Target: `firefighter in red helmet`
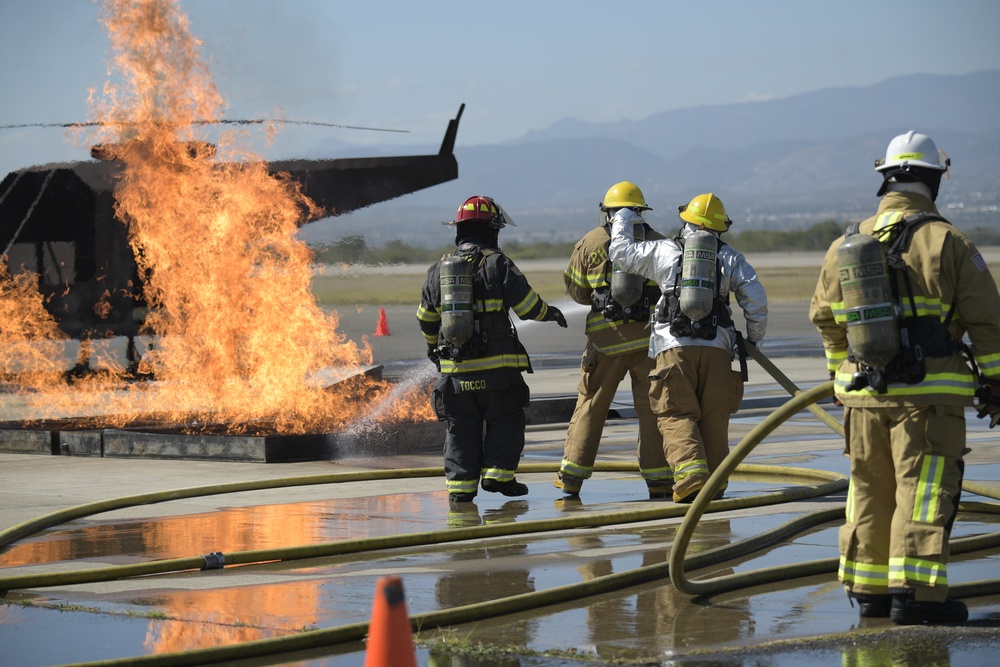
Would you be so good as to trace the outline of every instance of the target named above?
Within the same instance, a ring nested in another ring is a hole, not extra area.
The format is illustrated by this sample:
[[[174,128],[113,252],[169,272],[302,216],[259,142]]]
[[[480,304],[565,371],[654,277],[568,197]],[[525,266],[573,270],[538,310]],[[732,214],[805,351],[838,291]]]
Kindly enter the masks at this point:
[[[481,483],[483,490],[510,496],[526,496],[528,487],[514,478],[525,442],[525,410],[529,402],[529,391],[521,372],[531,372],[530,361],[509,316],[511,309],[521,320],[554,321],[564,328],[568,325],[561,312],[541,299],[518,268],[499,248],[498,231],[513,221],[491,197],[474,196],[461,203],[454,220],[443,223],[456,226],[456,250],[429,267],[417,316],[430,358],[441,372],[431,398],[439,419],[448,423],[444,446],[444,463],[449,500],[451,504],[472,502]]]

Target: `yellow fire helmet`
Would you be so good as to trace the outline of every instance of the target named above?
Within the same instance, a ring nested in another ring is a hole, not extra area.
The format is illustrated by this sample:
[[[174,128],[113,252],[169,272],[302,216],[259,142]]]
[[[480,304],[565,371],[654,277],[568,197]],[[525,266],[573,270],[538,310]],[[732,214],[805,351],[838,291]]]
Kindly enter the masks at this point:
[[[722,201],[712,193],[705,193],[694,197],[687,205],[683,205],[678,208],[680,218],[686,222],[706,228],[713,231],[722,232],[728,231],[732,223],[726,212]]]
[[[633,183],[626,181],[622,181],[612,186],[607,192],[603,201],[598,204],[602,211],[607,211],[620,208],[631,208],[641,210],[652,210],[651,207],[647,206],[642,192],[638,186]]]

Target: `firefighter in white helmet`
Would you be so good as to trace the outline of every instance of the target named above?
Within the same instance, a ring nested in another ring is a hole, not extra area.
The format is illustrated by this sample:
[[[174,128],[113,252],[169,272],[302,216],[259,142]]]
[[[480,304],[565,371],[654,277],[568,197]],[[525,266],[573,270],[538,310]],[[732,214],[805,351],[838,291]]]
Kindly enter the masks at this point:
[[[966,448],[964,409],[978,396],[979,416],[992,415],[991,426],[1000,419],[1000,294],[982,256],[964,234],[942,218],[935,204],[941,179],[951,162],[928,136],[911,131],[893,138],[875,167],[883,179],[877,194],[881,199],[875,216],[853,226],[828,249],[810,307],[810,317],[821,333],[836,397],[845,407],[846,450],[852,465],[846,522],[841,529],[839,578],[851,598],[858,600],[862,617],[889,617],[897,624],[965,622],[969,611],[961,601],[948,599],[949,536],[958,507]],[[967,357],[960,342],[966,334],[972,343]],[[869,253],[874,238],[877,254]]]
[[[568,326],[560,310],[548,304],[534,291],[523,274],[499,248],[498,231],[513,221],[491,197],[473,196],[461,203],[454,220],[443,223],[456,226],[455,251],[429,267],[416,316],[430,356],[441,373],[431,398],[439,419],[448,423],[443,452],[446,481],[450,504],[472,502],[481,483],[483,490],[509,496],[527,495],[528,487],[514,478],[525,442],[525,410],[529,402],[529,391],[521,372],[531,370],[529,358],[509,317],[511,309],[520,319],[557,322],[562,327]]]
[[[648,354],[656,359],[650,387],[651,408],[656,415],[674,478],[672,496],[675,502],[690,503],[728,453],[728,428],[730,415],[736,412],[742,399],[746,368],[740,334],[734,328],[729,303],[731,293],[744,313],[749,343],[759,345],[765,334],[767,319],[767,297],[755,271],[742,254],[720,240],[732,223],[720,199],[711,192],[698,195],[678,210],[682,225],[676,238],[652,241],[638,241],[632,236],[636,213],[625,207],[614,215],[609,253],[611,260],[629,272],[637,273],[655,281],[663,294],[655,310]],[[737,354],[742,366],[738,372],[731,368]]]
[[[651,499],[669,498],[672,491],[672,474],[665,457],[663,441],[649,403],[649,380],[654,364],[649,355],[649,316],[660,295],[658,284],[643,277],[619,271],[608,259],[611,219],[619,209],[628,208],[636,213],[636,233],[650,240],[665,238],[647,225],[641,216],[643,211],[650,210],[639,187],[624,180],[612,186],[599,205],[602,215],[601,223],[585,235],[575,246],[563,277],[568,294],[574,301],[591,307],[585,326],[587,343],[582,356],[578,399],[568,427],[561,465],[553,484],[571,497],[578,495],[585,480],[591,477],[608,412],[620,384],[626,375],[630,375],[634,406],[639,423],[638,450],[639,466]]]

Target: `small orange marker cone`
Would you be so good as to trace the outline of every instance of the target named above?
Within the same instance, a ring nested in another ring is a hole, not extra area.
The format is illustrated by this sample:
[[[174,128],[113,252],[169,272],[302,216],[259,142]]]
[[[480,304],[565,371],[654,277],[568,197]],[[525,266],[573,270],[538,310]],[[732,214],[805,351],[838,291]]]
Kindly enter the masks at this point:
[[[378,579],[368,632],[364,667],[417,667],[416,656],[412,641],[411,627],[406,608],[402,582],[399,576],[389,576]]]
[[[390,336],[391,334],[387,321],[386,313],[384,308],[380,308],[379,313],[379,317],[377,327],[374,336]]]

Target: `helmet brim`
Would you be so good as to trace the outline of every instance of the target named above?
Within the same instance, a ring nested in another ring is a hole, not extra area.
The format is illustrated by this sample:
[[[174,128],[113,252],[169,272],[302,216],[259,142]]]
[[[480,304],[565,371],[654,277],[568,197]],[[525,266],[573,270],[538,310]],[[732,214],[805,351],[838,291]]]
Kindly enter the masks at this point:
[[[648,206],[605,206],[601,201],[599,205],[600,210],[604,212],[616,211],[622,208],[628,208],[632,209],[636,211],[646,211],[653,210],[653,208]]]

